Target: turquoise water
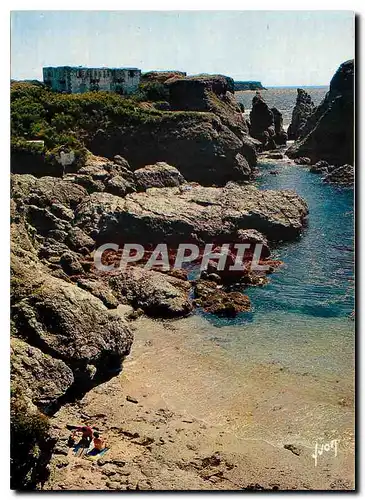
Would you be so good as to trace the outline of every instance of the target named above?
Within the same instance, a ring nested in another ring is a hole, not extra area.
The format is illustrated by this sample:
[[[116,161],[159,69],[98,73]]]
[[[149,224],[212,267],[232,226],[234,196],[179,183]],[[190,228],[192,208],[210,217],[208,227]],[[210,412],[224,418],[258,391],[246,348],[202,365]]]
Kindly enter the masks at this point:
[[[286,324],[288,314],[298,324],[301,320],[304,324],[311,318],[322,318],[345,319],[349,329],[353,329],[353,322],[347,319],[354,308],[354,224],[353,189],[341,188],[323,183],[320,176],[310,173],[308,169],[303,167],[272,162],[258,165],[260,174],[256,184],[261,189],[293,189],[307,201],[309,208],[308,225],[299,239],[279,246],[273,252],[273,257],[283,261],[284,265],[270,276],[270,283],[263,287],[252,287],[245,290],[252,302],[252,313],[238,315],[235,319],[218,318],[200,312],[216,326],[223,326],[267,322],[270,315],[270,322]],[[274,169],[279,172],[277,176],[269,174]]]

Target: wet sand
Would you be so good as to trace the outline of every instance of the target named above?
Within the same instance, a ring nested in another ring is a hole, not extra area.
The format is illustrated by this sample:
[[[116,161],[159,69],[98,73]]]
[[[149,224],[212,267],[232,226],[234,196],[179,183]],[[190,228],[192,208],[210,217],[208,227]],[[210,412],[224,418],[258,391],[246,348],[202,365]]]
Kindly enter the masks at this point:
[[[51,460],[51,476],[44,489],[112,490],[135,489],[171,490],[202,489],[352,489],[354,485],[354,402],[353,379],[348,376],[325,376],[316,370],[295,369],[295,363],[255,354],[252,338],[247,338],[251,352],[245,357],[238,349],[235,357],[220,339],[233,331],[214,327],[204,318],[193,316],[185,319],[171,322],[160,322],[142,318],[134,322],[135,338],[131,354],[125,362],[123,371],[120,375],[90,391],[79,403],[64,406],[52,420],[61,436],[58,453]],[[74,457],[63,444],[68,436],[65,423],[87,423],[100,430],[107,439],[111,449],[101,459],[92,461]],[[319,446],[332,444],[332,448],[317,457],[317,466],[313,457],[316,442]],[[347,373],[353,373],[353,366],[348,366]],[[337,446],[337,457],[334,448],[335,439]]]

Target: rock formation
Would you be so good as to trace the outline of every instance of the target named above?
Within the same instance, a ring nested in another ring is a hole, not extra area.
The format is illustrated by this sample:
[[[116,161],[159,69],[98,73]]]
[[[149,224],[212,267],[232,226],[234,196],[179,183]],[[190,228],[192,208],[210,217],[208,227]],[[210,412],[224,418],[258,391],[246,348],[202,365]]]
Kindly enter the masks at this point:
[[[292,191],[270,191],[239,184],[248,179],[256,162],[257,141],[247,135],[247,125],[229,89],[234,85],[228,78],[200,76],[194,79],[182,78],[169,83],[172,99],[176,106],[184,93],[189,96],[190,107],[198,106],[199,111],[146,111],[138,103],[120,100],[119,96],[62,96],[59,103],[53,95],[46,114],[54,114],[54,107],[62,105],[62,123],[78,119],[80,137],[69,136],[68,140],[78,148],[73,156],[77,161],[66,164],[57,157],[65,150],[57,146],[54,151],[26,146],[26,158],[19,154],[20,146],[29,143],[23,136],[14,149],[18,174],[12,174],[11,224],[12,322],[11,356],[12,466],[12,487],[33,488],[39,480],[58,437],[51,432],[47,417],[65,403],[78,398],[91,388],[118,373],[131,348],[133,337],[130,319],[141,312],[154,317],[170,318],[188,315],[197,306],[192,295],[194,284],[188,281],[184,270],[147,270],[137,265],[107,273],[95,269],[92,252],[103,242],[140,243],[146,246],[166,241],[173,249],[180,243],[214,244],[247,242],[263,244],[263,259],[269,256],[268,240],[283,240],[295,237],[302,231],[308,211],[305,201]],[[215,314],[233,315],[250,309],[250,300],[241,293],[205,284],[205,292],[200,291],[201,306]],[[48,96],[43,89],[27,89],[13,109],[20,131],[25,123],[23,101],[35,103],[40,91],[39,108],[45,111]],[[207,282],[216,284],[222,277],[211,272]],[[95,156],[86,150],[85,145],[91,145],[94,152],[105,153],[105,157]],[[221,185],[225,187],[202,187],[191,180],[211,185]],[[33,167],[33,153],[42,160]],[[105,256],[113,262],[116,256],[110,253]],[[273,128],[281,126],[280,115]],[[245,284],[259,284],[250,278]]]
[[[166,102],[157,110],[152,102],[140,102],[112,94],[104,95],[96,92],[71,96],[59,96],[40,87],[19,84],[12,87],[12,121],[13,125],[12,156],[12,172],[17,173],[30,173],[41,176],[46,174],[54,177],[74,173],[85,166],[85,147],[94,154],[113,160],[114,156],[126,157],[132,170],[160,162],[165,162],[179,169],[186,180],[208,185],[222,185],[231,180],[243,182],[249,179],[256,164],[256,144],[249,138],[247,123],[232,93],[233,83],[229,77],[204,75],[196,77],[172,78],[159,85],[170,90],[172,103]],[[110,186],[103,190],[122,195],[130,189],[123,171],[120,178],[105,179]],[[83,179],[79,178],[89,191],[99,190],[104,179],[96,179],[98,174],[86,168]],[[67,155],[74,155],[74,162],[70,165],[57,161],[66,140],[74,146],[68,146]],[[46,140],[40,141],[28,141],[35,125],[42,130],[39,134]],[[27,112],[30,106],[38,111],[34,116],[34,123],[29,123]],[[50,151],[45,144],[56,142],[56,146]],[[62,135],[55,126],[59,119]],[[73,124],[77,122],[76,132]]]
[[[178,169],[163,162],[159,162],[154,165],[148,165],[134,172],[134,176],[137,188],[144,191],[151,187],[172,187],[181,185],[186,182],[184,178],[181,174]]]
[[[348,164],[346,164],[339,167],[332,168],[329,172],[324,178],[324,182],[350,187],[354,185],[355,176],[354,167]]]
[[[346,164],[353,165],[354,159],[354,61],[350,60],[343,63],[332,78],[329,91],[322,102],[310,116],[303,130],[301,139],[288,149],[287,155],[292,158],[303,156],[309,157],[313,164],[322,159],[331,164],[339,166]]]
[[[141,83],[147,83],[153,82],[164,83],[168,80],[172,78],[182,78],[186,77],[186,72],[172,70],[170,71],[154,71],[143,73],[141,76]]]
[[[263,191],[251,186],[242,187],[234,184],[221,188],[213,188],[187,185],[180,188],[151,189],[146,192],[127,195],[124,199],[105,193],[94,193],[78,206],[75,215],[75,224],[99,243],[112,241],[157,244],[163,241],[172,246],[181,243],[193,242],[200,244],[207,242],[239,241],[238,231],[243,228],[257,229],[269,238],[274,240],[289,239],[301,232],[308,210],[306,204],[294,191]]]
[[[248,128],[246,120],[243,116],[240,108],[233,95],[234,91],[233,79],[222,75],[199,75],[171,80],[167,82],[170,96],[169,100],[172,110],[179,111],[189,111],[212,112],[221,118],[223,124],[231,128],[239,137],[243,134],[248,134]]]
[[[312,101],[311,97],[305,90],[298,88],[297,91],[297,97],[295,106],[292,113],[292,119],[290,124],[288,128],[288,140],[296,140],[300,138],[303,134],[304,128],[309,117],[313,112],[315,108],[314,104]]]
[[[188,315],[193,309],[189,295],[191,288],[190,282],[152,270],[146,270],[136,267],[130,267],[124,272],[118,273],[110,279],[109,284],[119,300],[126,301],[136,309],[140,308],[147,314],[153,317],[176,317]]]
[[[252,109],[250,113],[250,135],[261,142],[263,149],[275,149],[277,145],[286,144],[287,136],[283,128],[283,121],[281,112],[275,108],[270,109],[259,92],[256,92],[256,94],[252,101]]]
[[[285,145],[288,138],[288,136],[283,127],[283,118],[282,113],[276,108],[274,107],[270,109],[273,114],[274,123],[274,127],[275,133],[274,140],[277,145]]]
[[[265,90],[265,88],[263,87],[261,82],[257,81],[235,81],[234,84],[234,90],[237,91],[241,91],[252,90],[250,91],[257,90]]]
[[[111,124],[107,127],[98,130],[96,134],[86,142],[88,146],[95,154],[112,158],[116,153],[126,156],[133,169],[141,168],[148,164],[164,161],[171,165],[175,166],[188,181],[194,181],[207,185],[216,184],[223,185],[230,180],[246,181],[251,175],[251,169],[256,163],[255,147],[247,136],[239,136],[233,131],[214,113],[173,113],[167,112],[156,121],[140,123],[137,127]],[[245,153],[248,148],[250,153]]]

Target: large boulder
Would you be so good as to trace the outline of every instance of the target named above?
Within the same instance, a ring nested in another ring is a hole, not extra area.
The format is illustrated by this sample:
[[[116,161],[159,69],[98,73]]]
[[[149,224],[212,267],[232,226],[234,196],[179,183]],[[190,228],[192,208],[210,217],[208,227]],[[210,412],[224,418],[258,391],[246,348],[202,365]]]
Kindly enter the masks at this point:
[[[252,108],[250,114],[250,135],[254,138],[260,141],[264,150],[271,149],[275,149],[277,145],[285,144],[287,137],[283,127],[282,113],[276,108],[270,109],[260,93],[257,91],[252,101]]]
[[[309,117],[314,111],[315,107],[310,95],[303,89],[297,88],[297,97],[295,106],[292,113],[292,119],[290,124],[288,128],[288,140],[296,140],[303,135],[304,128]]]
[[[70,175],[65,175],[64,180],[70,180],[84,187],[90,193],[97,191],[105,191],[120,196],[125,196],[127,193],[136,191],[134,175],[127,161],[120,157],[115,162],[102,157],[95,156],[89,153],[84,166],[80,168],[76,174]]]
[[[88,196],[87,192],[83,187],[76,184],[71,180],[49,177],[45,177],[37,178],[31,175],[25,174],[15,174],[11,176],[11,187],[12,197],[18,205],[18,210],[21,209],[19,205],[23,204],[24,206],[33,205],[39,208],[47,208],[51,213],[55,211],[51,208],[56,204],[56,208],[57,212],[55,216],[64,220],[63,216],[60,217],[60,204],[69,209],[74,210],[81,200]],[[62,214],[68,214],[64,210]],[[66,216],[66,219],[71,219]]]
[[[288,136],[283,127],[283,116],[281,112],[275,107],[271,108],[271,110],[273,114],[274,124],[274,132],[275,130],[274,140],[277,145],[285,145],[288,138]]]
[[[176,188],[151,189],[144,193],[132,193],[124,199],[104,193],[94,193],[77,209],[75,224],[88,234],[92,234],[98,244],[107,242],[153,244],[165,242],[173,246],[182,243],[194,242],[200,244],[207,242],[228,242],[241,241],[237,231],[241,229],[256,229],[272,240],[289,239],[300,233],[308,211],[305,201],[293,191],[287,190],[278,191],[260,190],[251,185],[241,186],[231,183],[223,188],[206,187],[186,185]]]
[[[26,266],[18,259],[14,258],[12,263],[13,279],[13,307],[12,311],[13,319],[17,329],[25,340],[45,353],[64,362],[72,369],[75,377],[89,379],[89,366],[96,368],[97,375],[103,376],[120,365],[124,357],[129,354],[133,338],[131,331],[123,318],[110,312],[99,299],[84,290],[72,284],[46,274],[39,265]]]
[[[302,156],[309,157],[313,164],[322,159],[331,164],[339,166],[346,164],[353,165],[354,159],[354,61],[350,60],[341,65],[331,81],[329,91],[322,102],[309,117],[303,130],[302,138],[291,146],[287,151],[287,155],[292,158],[297,158]]]
[[[18,338],[11,338],[11,374],[13,382],[21,381],[28,391],[31,399],[34,404],[39,405],[54,403],[71,387],[74,381],[73,372],[64,361],[53,357],[30,345]]]
[[[332,169],[324,178],[324,182],[329,183],[345,186],[353,186],[355,178],[355,174],[353,165],[346,164],[339,167]]]
[[[154,165],[148,165],[140,169],[137,169],[134,173],[136,183],[139,190],[145,190],[151,187],[172,187],[181,185],[186,182],[184,178],[181,174],[178,169],[163,162],[158,162]]]
[[[117,274],[111,278],[109,282],[111,287],[116,293],[118,297],[121,301],[126,301],[131,304],[134,308],[140,308],[151,316],[164,317],[171,317],[184,316],[190,313],[193,307],[189,297],[191,286],[189,282],[160,272],[131,266],[124,271]]]
[[[287,135],[283,127],[283,119],[282,114],[278,109],[274,107],[270,109],[258,90],[252,101],[252,108],[250,114],[250,135],[261,143],[263,150],[275,149],[277,145],[285,145],[287,140]]]

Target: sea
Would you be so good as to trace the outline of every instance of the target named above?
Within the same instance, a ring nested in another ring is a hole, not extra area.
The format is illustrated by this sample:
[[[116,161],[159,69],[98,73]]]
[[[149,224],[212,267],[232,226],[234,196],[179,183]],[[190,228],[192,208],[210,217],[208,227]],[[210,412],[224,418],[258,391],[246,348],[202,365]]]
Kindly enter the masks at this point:
[[[322,482],[316,483],[318,488],[329,487],[324,478],[330,475],[340,478],[353,476],[354,448],[354,402],[355,322],[351,316],[354,309],[354,199],[352,190],[322,183],[321,176],[310,173],[308,168],[285,161],[259,160],[256,184],[259,189],[293,189],[307,201],[309,208],[308,225],[296,240],[272,248],[272,256],[285,263],[272,274],[268,285],[242,290],[251,298],[252,312],[239,314],[236,318],[221,318],[197,309],[194,315],[168,323],[142,319],[135,336],[135,344],[125,369],[127,373],[143,369],[147,376],[146,385],[161,394],[161,403],[173,411],[195,417],[205,425],[213,425],[217,432],[212,450],[221,450],[222,430],[231,450],[242,454],[253,445],[269,444],[269,450],[277,450],[276,460],[269,464],[283,480],[290,472],[281,460],[288,444],[299,448],[300,457],[293,454],[292,461],[300,460],[307,489],[313,487],[315,473],[323,474]],[[288,125],[296,97],[296,88],[277,88],[261,91],[269,105],[277,107],[284,114],[284,123]],[[321,456],[316,466],[312,454],[321,445],[329,447],[335,441],[338,446],[338,453]],[[327,88],[307,89],[316,104],[324,97]],[[236,94],[249,111],[254,92],[241,92]],[[278,175],[270,174],[275,169]]]
[[[297,87],[269,87],[265,90],[259,90],[262,96],[270,108],[275,107],[283,114],[283,121],[284,127],[286,130],[291,121],[292,111],[295,105],[297,94]],[[235,98],[245,106],[245,116],[248,117],[252,107],[252,98],[256,95],[256,91],[240,91],[235,93]],[[318,105],[324,97],[329,88],[328,86],[322,86],[318,87],[301,87],[309,93],[315,105]]]
[[[262,287],[252,287],[244,290],[251,300],[252,312],[239,314],[235,319],[220,318],[198,310],[193,321],[189,323],[189,331],[195,330],[198,339],[218,346],[224,350],[234,369],[254,363],[270,365],[277,364],[290,373],[303,374],[302,385],[296,392],[305,391],[308,383],[306,404],[308,408],[314,400],[318,406],[318,417],[326,430],[336,428],[341,435],[350,427],[353,409],[347,408],[346,418],[336,413],[338,420],[334,422],[334,412],[338,410],[330,404],[324,404],[325,394],[346,394],[353,399],[355,350],[354,293],[354,190],[323,183],[321,176],[309,172],[308,168],[277,160],[266,160],[258,163],[258,176],[254,184],[260,189],[292,189],[305,199],[309,207],[308,225],[298,239],[273,248],[272,256],[285,264],[271,275],[269,284]],[[296,88],[271,88],[261,92],[269,106],[275,106],[283,113],[284,123],[288,127],[296,97]],[[323,87],[306,88],[316,105],[321,101],[329,88]],[[237,99],[244,104],[248,114],[255,91],[236,92]],[[306,377],[312,377],[320,385],[309,397],[309,387],[313,387]],[[312,427],[311,421],[315,412],[312,408],[306,416],[306,428]],[[317,429],[311,429],[309,441],[315,437]],[[270,174],[275,169],[278,175]],[[199,349],[198,342],[194,349]]]

